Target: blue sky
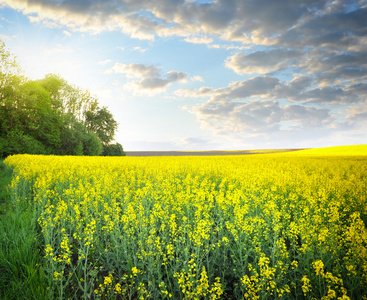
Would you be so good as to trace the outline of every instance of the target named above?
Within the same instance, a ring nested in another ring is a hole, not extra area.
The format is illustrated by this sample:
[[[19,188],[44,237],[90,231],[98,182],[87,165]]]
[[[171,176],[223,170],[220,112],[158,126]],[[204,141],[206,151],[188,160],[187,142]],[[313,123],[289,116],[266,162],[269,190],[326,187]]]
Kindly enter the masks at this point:
[[[26,76],[32,79],[39,79],[50,73],[58,74],[70,82],[96,95],[103,106],[107,106],[120,125],[116,139],[127,151],[140,150],[213,150],[316,147],[367,143],[367,1],[267,0],[228,0],[206,1],[184,0],[115,0],[111,1],[93,0],[88,1],[80,0],[0,0],[0,38],[17,58]]]

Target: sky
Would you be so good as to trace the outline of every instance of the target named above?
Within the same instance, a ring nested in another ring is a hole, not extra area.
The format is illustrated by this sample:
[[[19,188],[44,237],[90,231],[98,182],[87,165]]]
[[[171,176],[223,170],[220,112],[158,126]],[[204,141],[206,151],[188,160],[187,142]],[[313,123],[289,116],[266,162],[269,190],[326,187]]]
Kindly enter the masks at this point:
[[[107,106],[119,124],[116,141],[123,145],[125,151],[224,150],[294,148],[324,147],[342,145],[367,144],[367,1],[317,0],[113,0],[0,0],[0,37],[10,52],[14,53],[26,76],[31,79],[39,79],[50,73],[59,75],[70,83],[90,92],[98,98],[101,106]]]

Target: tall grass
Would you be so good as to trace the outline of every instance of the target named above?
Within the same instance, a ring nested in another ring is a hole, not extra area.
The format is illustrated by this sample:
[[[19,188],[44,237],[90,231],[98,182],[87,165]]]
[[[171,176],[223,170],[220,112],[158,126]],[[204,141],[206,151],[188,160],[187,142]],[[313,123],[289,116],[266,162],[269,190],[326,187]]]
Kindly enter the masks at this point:
[[[0,215],[2,215],[6,213],[9,208],[9,199],[10,199],[8,187],[11,181],[11,176],[12,172],[10,168],[7,168],[2,159],[0,159]]]
[[[0,200],[1,204],[0,225],[0,299],[45,299],[45,292],[47,288],[43,268],[43,239],[35,214],[32,210],[14,211],[11,202],[11,196],[9,192],[9,185],[11,181],[12,170],[0,160]]]
[[[46,291],[47,287],[43,270],[43,255],[42,238],[37,231],[37,222],[33,215],[28,213],[17,214],[10,211],[6,216],[2,216],[0,220],[0,299],[46,299]]]

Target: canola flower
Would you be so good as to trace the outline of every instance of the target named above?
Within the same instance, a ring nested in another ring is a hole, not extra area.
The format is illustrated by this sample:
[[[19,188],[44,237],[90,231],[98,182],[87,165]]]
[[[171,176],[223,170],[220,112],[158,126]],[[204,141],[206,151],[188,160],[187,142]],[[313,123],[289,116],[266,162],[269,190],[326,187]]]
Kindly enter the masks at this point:
[[[282,299],[367,299],[367,197],[366,193],[367,171],[367,157],[362,155],[327,156],[306,155],[289,154],[240,156],[176,157],[68,157],[21,155],[9,156],[4,162],[15,170],[11,187],[15,209],[32,209],[37,215],[44,239],[44,268],[50,278],[49,285],[50,299]]]

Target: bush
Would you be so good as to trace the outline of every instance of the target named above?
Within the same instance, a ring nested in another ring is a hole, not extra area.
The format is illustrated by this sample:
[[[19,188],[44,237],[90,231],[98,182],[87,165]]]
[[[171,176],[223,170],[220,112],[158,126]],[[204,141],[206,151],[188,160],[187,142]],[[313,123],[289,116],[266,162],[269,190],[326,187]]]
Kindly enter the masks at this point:
[[[103,146],[97,135],[95,133],[89,132],[85,137],[83,143],[84,148],[83,149],[84,155],[93,156],[98,156],[102,154],[103,150]]]
[[[48,152],[44,145],[39,141],[28,135],[21,132],[12,131],[4,138],[0,138],[0,157],[4,157],[15,154],[48,154]]]
[[[123,149],[122,145],[118,143],[114,144],[110,144],[106,146],[104,146],[103,153],[102,155],[105,156],[125,156],[126,154]]]

